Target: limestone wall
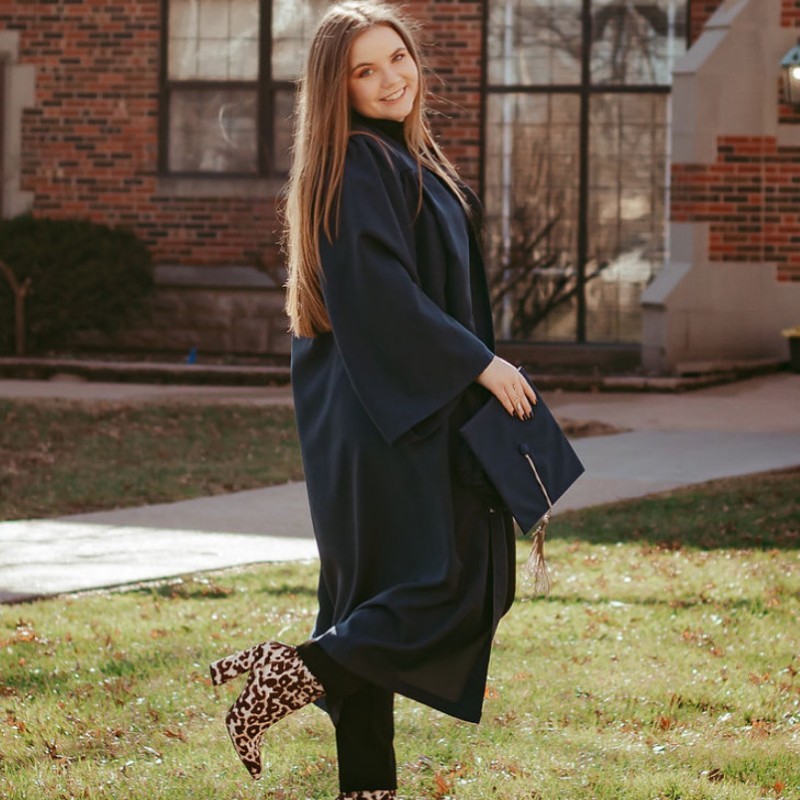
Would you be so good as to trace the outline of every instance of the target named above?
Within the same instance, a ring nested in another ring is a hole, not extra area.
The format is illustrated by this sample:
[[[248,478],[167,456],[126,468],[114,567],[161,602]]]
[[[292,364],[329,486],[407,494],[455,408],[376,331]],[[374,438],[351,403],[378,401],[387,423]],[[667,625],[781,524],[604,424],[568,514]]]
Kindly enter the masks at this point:
[[[183,354],[195,347],[199,357],[210,354],[257,356],[288,356],[290,345],[287,318],[283,310],[284,292],[282,286],[266,274],[250,267],[199,267],[164,266],[156,268],[156,289],[148,308],[139,321],[111,339],[98,334],[87,334],[81,337],[80,343],[89,347]]]

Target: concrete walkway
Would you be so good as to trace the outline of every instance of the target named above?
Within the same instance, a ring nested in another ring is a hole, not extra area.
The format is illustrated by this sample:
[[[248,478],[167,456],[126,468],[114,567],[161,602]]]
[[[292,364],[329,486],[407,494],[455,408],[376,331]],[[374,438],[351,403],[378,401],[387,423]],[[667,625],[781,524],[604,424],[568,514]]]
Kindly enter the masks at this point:
[[[44,520],[0,522],[0,603],[51,594],[111,586],[248,563],[312,558],[316,556],[304,484],[295,483],[215,497]],[[560,418],[602,421],[628,430],[624,433],[575,441],[575,447],[588,471],[558,505],[558,509],[577,508],[658,492],[713,479],[800,465],[800,375],[779,373],[686,394],[545,393],[546,401]],[[199,402],[230,402],[266,404],[291,402],[287,388],[174,387],[63,382],[0,381],[0,397],[31,398],[60,398],[88,402],[189,400]]]

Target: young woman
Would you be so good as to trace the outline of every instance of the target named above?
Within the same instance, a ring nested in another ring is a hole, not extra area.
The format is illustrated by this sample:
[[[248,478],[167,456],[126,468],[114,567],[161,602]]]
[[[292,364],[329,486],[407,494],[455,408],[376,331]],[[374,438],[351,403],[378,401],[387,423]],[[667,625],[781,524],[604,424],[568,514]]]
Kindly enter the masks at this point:
[[[494,355],[490,308],[478,242],[479,204],[432,138],[425,116],[425,81],[411,28],[391,6],[356,0],[331,7],[314,35],[300,89],[294,158],[286,210],[289,271],[287,308],[293,333],[292,384],[314,528],[320,553],[319,614],[311,639],[297,647],[269,641],[215,663],[211,669],[215,685],[248,671],[247,685],[227,715],[227,727],[239,756],[254,777],[260,776],[260,738],[268,726],[310,701],[324,706],[335,724],[342,800],[392,800],[396,795],[392,696],[397,692],[464,720],[479,721],[493,634],[514,592],[514,541],[511,518],[492,493],[469,487],[470,461],[457,430],[492,392],[511,414],[526,418],[537,398],[513,366]]]

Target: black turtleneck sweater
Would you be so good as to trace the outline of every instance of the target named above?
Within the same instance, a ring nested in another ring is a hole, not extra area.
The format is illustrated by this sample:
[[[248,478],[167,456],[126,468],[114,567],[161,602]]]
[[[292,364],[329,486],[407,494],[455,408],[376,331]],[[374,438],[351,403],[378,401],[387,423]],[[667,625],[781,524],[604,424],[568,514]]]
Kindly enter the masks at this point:
[[[358,124],[374,128],[383,133],[400,144],[404,147],[406,146],[404,131],[404,123],[394,120],[368,117],[353,109],[351,112],[351,120],[352,124]]]

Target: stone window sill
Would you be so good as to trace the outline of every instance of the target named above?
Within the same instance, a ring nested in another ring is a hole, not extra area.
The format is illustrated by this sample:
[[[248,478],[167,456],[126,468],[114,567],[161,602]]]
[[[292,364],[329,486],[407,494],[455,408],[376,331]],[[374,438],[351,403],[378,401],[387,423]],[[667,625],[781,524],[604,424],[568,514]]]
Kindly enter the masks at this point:
[[[270,275],[251,266],[238,265],[218,266],[159,265],[154,268],[155,283],[161,287],[188,289],[255,290],[274,290],[283,291],[282,286]]]
[[[159,176],[156,185],[156,195],[161,196],[184,198],[214,198],[218,197],[253,198],[268,198],[278,196],[286,182],[286,178],[259,178],[241,177],[221,178],[174,176]]]

